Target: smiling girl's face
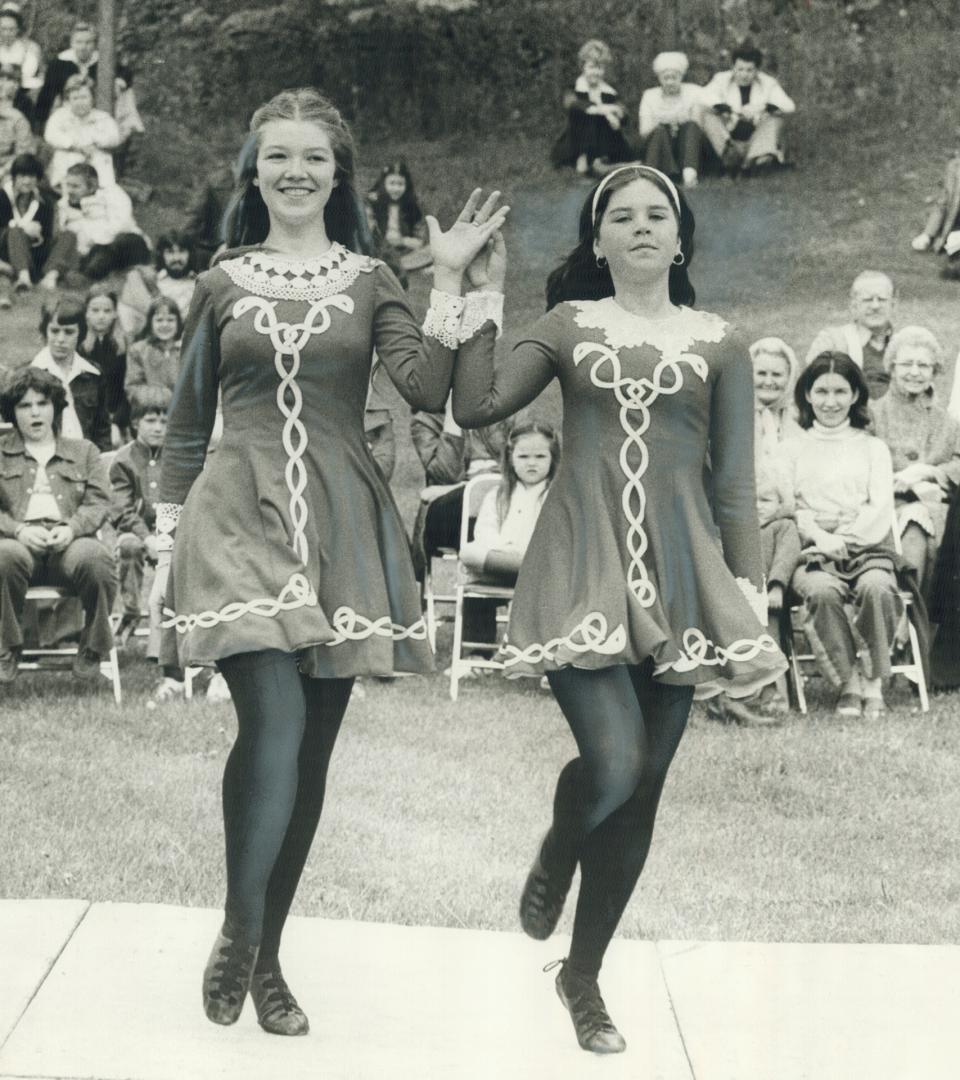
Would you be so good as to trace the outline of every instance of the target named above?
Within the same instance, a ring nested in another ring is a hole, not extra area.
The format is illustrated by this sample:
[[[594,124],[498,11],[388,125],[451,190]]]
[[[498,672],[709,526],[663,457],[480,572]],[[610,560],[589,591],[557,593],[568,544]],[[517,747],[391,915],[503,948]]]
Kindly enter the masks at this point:
[[[811,406],[816,420],[825,427],[832,428],[841,425],[848,418],[850,410],[857,399],[857,394],[853,387],[843,376],[835,372],[825,372],[816,379],[806,393],[806,398]]]
[[[178,327],[178,320],[176,315],[167,308],[161,308],[154,313],[151,322],[151,335],[160,342],[168,342],[176,339]]]
[[[327,131],[317,123],[297,120],[275,120],[265,124],[259,133],[256,182],[272,219],[292,225],[303,225],[322,214],[336,183],[336,165],[333,148]]]

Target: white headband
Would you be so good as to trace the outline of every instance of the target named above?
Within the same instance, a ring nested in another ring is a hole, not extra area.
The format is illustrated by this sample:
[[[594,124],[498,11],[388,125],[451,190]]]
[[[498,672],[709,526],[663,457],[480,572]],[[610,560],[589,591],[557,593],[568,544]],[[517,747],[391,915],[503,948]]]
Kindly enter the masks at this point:
[[[601,194],[613,178],[624,171],[630,169],[651,174],[660,179],[667,188],[679,219],[682,215],[679,194],[675,185],[667,175],[652,167],[641,164],[634,164],[621,166],[607,174],[597,187],[592,200],[591,219],[594,226],[596,225],[597,208]]]

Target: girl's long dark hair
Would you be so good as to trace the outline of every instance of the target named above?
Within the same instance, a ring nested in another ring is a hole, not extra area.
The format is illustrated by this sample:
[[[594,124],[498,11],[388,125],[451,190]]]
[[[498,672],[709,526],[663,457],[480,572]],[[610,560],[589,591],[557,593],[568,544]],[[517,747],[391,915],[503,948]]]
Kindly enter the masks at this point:
[[[496,503],[498,524],[502,526],[510,507],[510,502],[518,481],[517,475],[512,464],[512,454],[517,442],[523,437],[533,434],[541,435],[549,443],[551,462],[544,490],[545,495],[556,473],[560,458],[560,441],[558,433],[551,425],[542,422],[530,420],[516,424],[510,429],[501,454],[501,481],[497,492]]]
[[[644,179],[659,189],[666,196],[670,206],[674,207],[673,195],[657,174],[642,166],[625,168],[606,183],[598,201],[594,225],[593,201],[598,185],[589,192],[579,215],[579,242],[563,262],[549,275],[546,290],[547,311],[566,300],[598,300],[615,294],[608,266],[598,267],[593,247],[609,202],[614,193],[638,179]],[[694,253],[695,218],[682,192],[678,192],[680,211],[678,222],[680,248],[684,255],[684,264],[671,266],[669,274],[669,296],[672,304],[694,306],[695,294],[688,272]]]
[[[337,185],[333,189],[323,213],[328,237],[358,253],[369,254],[373,248],[366,217],[355,188],[355,148],[349,128],[334,105],[311,87],[283,91],[256,110],[251,120],[250,133],[244,143],[234,169],[236,184],[224,217],[223,234],[228,248],[263,243],[269,231],[269,214],[258,187],[254,184],[259,136],[265,125],[275,120],[299,120],[318,124],[329,137],[335,160]]]
[[[416,196],[412,177],[405,159],[399,158],[383,167],[375,184],[369,190],[367,196],[380,237],[386,236],[391,200],[386,191],[385,182],[389,175],[401,175],[406,183],[405,191],[397,202],[400,216],[401,231],[408,236],[412,234],[423,219],[423,214]]]
[[[849,410],[850,427],[864,429],[870,427],[871,419],[869,407],[869,387],[860,368],[847,354],[836,351],[825,351],[814,358],[801,374],[796,384],[794,392],[800,426],[805,429],[811,428],[815,418],[812,406],[806,397],[818,378],[827,373],[836,373],[846,380],[857,397]]]

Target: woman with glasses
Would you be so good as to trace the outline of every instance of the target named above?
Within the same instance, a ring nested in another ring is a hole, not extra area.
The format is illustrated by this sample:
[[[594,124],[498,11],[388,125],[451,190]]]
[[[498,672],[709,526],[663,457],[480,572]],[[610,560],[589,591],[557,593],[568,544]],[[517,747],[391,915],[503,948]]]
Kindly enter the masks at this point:
[[[915,571],[921,588],[927,585],[935,555],[943,536],[948,501],[952,492],[960,482],[960,425],[938,401],[932,384],[944,365],[941,345],[932,332],[921,326],[908,326],[894,333],[885,352],[884,363],[891,376],[890,391],[872,407],[875,433],[888,445],[893,461],[896,514],[904,558]]]

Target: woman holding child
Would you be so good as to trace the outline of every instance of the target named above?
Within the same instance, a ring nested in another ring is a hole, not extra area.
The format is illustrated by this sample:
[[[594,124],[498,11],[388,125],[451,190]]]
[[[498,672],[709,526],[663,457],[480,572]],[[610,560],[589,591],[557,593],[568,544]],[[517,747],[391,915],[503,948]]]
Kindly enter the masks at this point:
[[[753,478],[753,378],[749,353],[722,318],[693,309],[694,293],[687,271],[693,252],[694,215],[671,180],[651,167],[630,165],[612,171],[589,195],[581,213],[579,243],[547,282],[548,312],[526,332],[506,364],[494,367],[494,325],[488,322],[480,332],[486,349],[460,353],[454,377],[454,418],[464,426],[488,424],[523,408],[557,377],[564,397],[563,458],[543,505],[517,581],[507,642],[500,653],[508,675],[545,675],[577,742],[579,755],[561,771],[551,821],[520,898],[521,923],[528,935],[544,940],[555,930],[578,863],[582,879],[569,955],[562,961],[556,984],[583,1048],[601,1054],[626,1048],[605,1007],[596,983],[602,960],[644,865],[665,777],[684,730],[696,685],[744,696],[777,678],[786,662],[766,628],[766,601]],[[468,301],[468,325],[475,325],[472,309],[497,311],[505,273],[505,249],[499,237],[485,264],[467,271],[490,291]],[[713,500],[704,479],[710,460]]]
[[[158,572],[158,591],[167,588],[161,662],[178,666],[215,663],[225,677],[238,713],[238,736],[225,767],[223,789],[227,874],[226,915],[203,978],[205,1012],[215,1023],[234,1023],[250,990],[261,1026],[273,1034],[304,1035],[309,1024],[282,977],[278,957],[281,933],[320,817],[327,768],[355,676],[429,671],[433,668],[404,528],[364,437],[363,416],[373,350],[406,401],[417,409],[441,410],[449,390],[454,354],[489,347],[462,319],[462,274],[507,217],[495,194],[480,208],[476,191],[447,233],[429,218],[436,282],[422,332],[392,272],[366,254],[365,212],[354,188],[354,151],[349,131],[334,107],[311,88],[280,93],[254,114],[228,223],[236,247],[199,278],[184,332],[181,369],[169,415],[157,512],[158,545],[170,570]],[[203,466],[220,393],[224,434],[216,454]]]

